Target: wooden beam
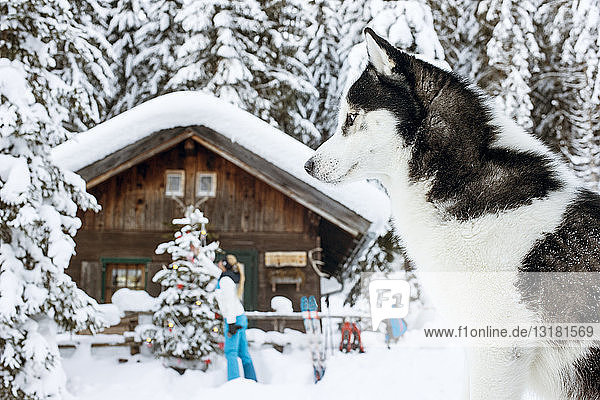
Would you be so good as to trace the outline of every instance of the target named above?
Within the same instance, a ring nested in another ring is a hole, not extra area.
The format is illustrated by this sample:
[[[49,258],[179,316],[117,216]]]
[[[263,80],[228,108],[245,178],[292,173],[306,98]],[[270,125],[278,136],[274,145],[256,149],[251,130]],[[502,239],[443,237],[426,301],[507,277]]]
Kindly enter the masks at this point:
[[[94,163],[79,170],[78,174],[87,182],[86,187],[89,189],[105,181],[111,177],[139,163],[176,145],[195,134],[183,128],[175,128],[166,130],[160,131],[128,146]]]

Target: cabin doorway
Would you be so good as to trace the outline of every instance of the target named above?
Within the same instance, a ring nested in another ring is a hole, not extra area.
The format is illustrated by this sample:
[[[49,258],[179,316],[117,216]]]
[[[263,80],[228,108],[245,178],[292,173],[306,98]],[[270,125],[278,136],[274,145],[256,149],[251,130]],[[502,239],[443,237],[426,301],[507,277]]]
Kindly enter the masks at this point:
[[[245,279],[243,301],[244,309],[247,311],[253,311],[257,310],[258,304],[258,254],[256,250],[250,249],[239,250],[231,249],[226,249],[224,254],[218,256],[216,262],[225,259],[225,254],[231,254],[235,255],[238,261],[244,264],[245,275]]]

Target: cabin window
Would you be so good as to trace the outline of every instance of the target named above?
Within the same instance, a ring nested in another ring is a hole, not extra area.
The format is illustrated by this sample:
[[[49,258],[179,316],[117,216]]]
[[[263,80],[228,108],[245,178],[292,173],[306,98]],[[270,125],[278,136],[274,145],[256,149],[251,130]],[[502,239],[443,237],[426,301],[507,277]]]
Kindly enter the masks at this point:
[[[147,265],[150,259],[142,259],[102,258],[103,270],[103,287],[102,300],[106,302],[111,302],[112,296],[116,291],[122,288],[126,288],[134,290],[145,290],[147,281]]]
[[[166,170],[166,196],[184,196],[185,175],[184,170]]]
[[[212,172],[199,172],[196,176],[197,181],[196,184],[196,195],[199,197],[216,197],[216,188],[217,180],[216,173]]]

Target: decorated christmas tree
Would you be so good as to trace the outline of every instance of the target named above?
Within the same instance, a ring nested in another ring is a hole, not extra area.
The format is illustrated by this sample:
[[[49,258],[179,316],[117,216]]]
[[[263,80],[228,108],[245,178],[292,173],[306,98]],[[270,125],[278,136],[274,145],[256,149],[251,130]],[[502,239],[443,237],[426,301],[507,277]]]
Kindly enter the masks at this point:
[[[171,253],[172,262],[161,270],[153,277],[153,281],[161,284],[163,290],[159,296],[159,305],[153,316],[153,325],[143,325],[138,328],[139,339],[145,341],[146,345],[152,348],[156,356],[162,359],[165,365],[183,369],[188,368],[200,368],[207,362],[209,355],[218,349],[218,340],[219,322],[215,317],[216,304],[213,292],[219,270],[213,263],[215,253],[218,249],[218,242],[206,243],[206,225],[209,221],[199,210],[189,206],[186,211],[184,218],[173,220],[173,224],[183,226],[174,233],[174,240],[159,245],[156,250],[157,254]]]

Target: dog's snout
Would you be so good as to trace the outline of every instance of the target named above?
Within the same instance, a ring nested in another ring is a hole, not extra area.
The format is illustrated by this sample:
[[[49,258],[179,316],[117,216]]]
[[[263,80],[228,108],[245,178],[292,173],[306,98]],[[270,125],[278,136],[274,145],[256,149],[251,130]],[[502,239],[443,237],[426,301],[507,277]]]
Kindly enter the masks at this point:
[[[313,158],[310,158],[309,161],[308,159],[304,165],[304,169],[305,169],[307,173],[311,174],[313,173],[315,164]]]

